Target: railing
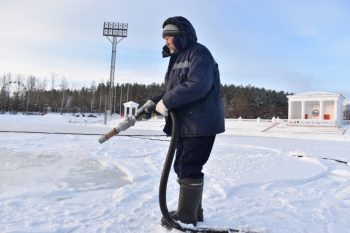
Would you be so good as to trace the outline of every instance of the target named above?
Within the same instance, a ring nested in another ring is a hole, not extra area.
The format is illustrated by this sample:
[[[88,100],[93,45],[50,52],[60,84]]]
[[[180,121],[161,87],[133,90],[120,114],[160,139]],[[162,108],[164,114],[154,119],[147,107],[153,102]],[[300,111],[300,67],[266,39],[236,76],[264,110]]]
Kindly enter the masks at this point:
[[[288,120],[288,125],[293,125],[310,126],[337,126],[336,121],[330,120],[323,120],[305,119],[290,119],[292,120]]]
[[[272,119],[262,119],[258,117],[259,118],[253,119],[244,119],[240,117],[238,118],[226,118],[225,121],[240,122],[269,122],[276,123],[283,122],[287,122],[287,119],[280,119],[278,116],[277,118],[273,117]]]
[[[278,117],[276,118],[274,117],[270,119],[262,119],[258,117],[259,118],[253,119],[245,119],[240,117],[238,118],[226,118],[225,121],[226,126],[228,127],[235,122],[249,122],[254,123],[252,122],[261,123],[279,123],[284,122],[288,124],[288,125],[303,126],[337,126],[337,122],[332,120],[327,120],[307,119],[290,119],[292,120],[285,119],[281,119]],[[350,125],[350,120],[343,120],[343,125]],[[158,120],[162,120],[163,117],[155,117],[151,119]],[[238,124],[235,124],[235,128],[236,126]]]

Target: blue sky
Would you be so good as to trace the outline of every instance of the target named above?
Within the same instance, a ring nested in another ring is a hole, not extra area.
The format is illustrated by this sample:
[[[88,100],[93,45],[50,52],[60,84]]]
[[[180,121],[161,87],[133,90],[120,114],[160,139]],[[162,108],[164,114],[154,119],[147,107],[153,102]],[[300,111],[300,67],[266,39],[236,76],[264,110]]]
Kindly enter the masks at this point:
[[[219,64],[223,84],[248,85],[289,92],[326,91],[341,93],[350,100],[350,2],[345,0],[282,0],[184,0],[173,1],[163,0],[147,1],[89,0],[30,0],[0,0],[0,75],[9,72],[26,76],[33,74],[41,78],[50,78],[53,71],[57,74],[57,80],[64,76],[74,86],[89,86],[93,80],[97,82],[109,80],[111,52],[111,44],[102,34],[103,21],[110,21],[129,23],[128,37],[120,42],[117,49],[117,59],[115,81],[120,83],[131,82],[144,83],[162,83],[168,60],[161,57],[161,49],[164,43],[161,37],[162,23],[167,17],[181,15],[189,19],[196,29],[199,41],[208,47]]]

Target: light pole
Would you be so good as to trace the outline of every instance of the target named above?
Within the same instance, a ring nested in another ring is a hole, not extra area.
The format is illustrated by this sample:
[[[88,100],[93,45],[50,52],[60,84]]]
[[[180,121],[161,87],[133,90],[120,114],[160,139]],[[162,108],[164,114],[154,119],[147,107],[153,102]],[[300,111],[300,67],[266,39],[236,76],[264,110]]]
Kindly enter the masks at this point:
[[[112,43],[112,50],[111,65],[110,74],[109,89],[106,114],[109,115],[112,113],[113,96],[114,86],[115,63],[116,59],[116,48],[118,43],[127,36],[128,24],[126,23],[104,22],[103,32],[103,36],[106,36],[108,40]],[[107,122],[107,117],[105,117],[105,125]]]

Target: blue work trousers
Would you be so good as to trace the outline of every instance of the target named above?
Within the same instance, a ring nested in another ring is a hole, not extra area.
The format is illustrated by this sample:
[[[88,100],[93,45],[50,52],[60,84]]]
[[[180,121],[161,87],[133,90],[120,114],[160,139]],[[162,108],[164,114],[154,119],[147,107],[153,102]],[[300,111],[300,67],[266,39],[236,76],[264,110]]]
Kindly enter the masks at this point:
[[[210,135],[212,136],[189,137],[180,137],[177,144],[176,149],[176,155],[174,165],[174,169],[179,179],[190,178],[203,178],[204,174],[202,173],[202,169],[204,165],[208,160],[215,140],[216,135]]]

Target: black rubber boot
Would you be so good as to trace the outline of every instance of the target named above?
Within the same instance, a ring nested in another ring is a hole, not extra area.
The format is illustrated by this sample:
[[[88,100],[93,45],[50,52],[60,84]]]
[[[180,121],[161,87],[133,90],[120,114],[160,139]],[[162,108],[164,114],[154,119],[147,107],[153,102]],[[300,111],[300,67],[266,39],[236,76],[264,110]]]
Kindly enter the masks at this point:
[[[202,207],[202,200],[200,200],[199,205],[197,211],[197,222],[204,222],[204,217],[203,213],[204,211]],[[169,213],[172,218],[174,218],[175,215],[176,217],[176,211],[170,211]],[[166,222],[163,217],[162,217],[161,221],[163,226],[167,225],[166,224]]]
[[[201,199],[198,206],[197,213],[197,221],[200,222],[204,222],[204,218],[203,211],[204,211],[202,207],[202,199]]]
[[[196,227],[198,221],[197,216],[198,212],[198,208],[202,198],[203,186],[203,179],[193,179],[188,178],[184,179],[179,179],[178,181],[180,185],[179,199],[177,211],[170,212],[171,217],[175,220],[178,220],[183,223],[188,224],[192,224]],[[161,220],[161,225],[171,228],[167,223],[163,217]],[[203,214],[201,217],[203,218]]]

